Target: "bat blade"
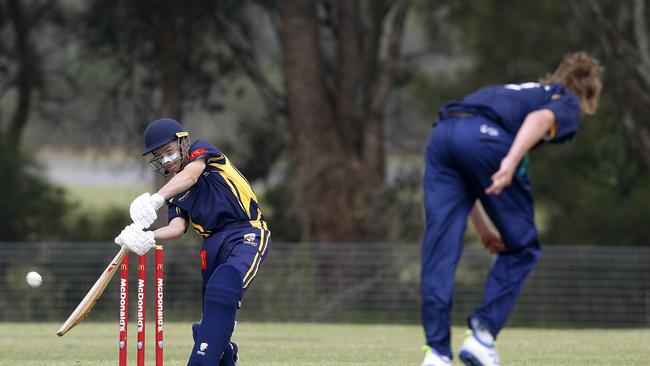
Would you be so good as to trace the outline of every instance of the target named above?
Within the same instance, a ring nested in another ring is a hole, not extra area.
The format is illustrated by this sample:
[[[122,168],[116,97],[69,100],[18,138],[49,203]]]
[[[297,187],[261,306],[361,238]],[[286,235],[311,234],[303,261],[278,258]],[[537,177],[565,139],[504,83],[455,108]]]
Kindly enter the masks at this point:
[[[57,336],[61,337],[87,317],[113,277],[122,261],[128,252],[125,248],[122,248],[113,259],[75,309],[62,325],[57,332]]]

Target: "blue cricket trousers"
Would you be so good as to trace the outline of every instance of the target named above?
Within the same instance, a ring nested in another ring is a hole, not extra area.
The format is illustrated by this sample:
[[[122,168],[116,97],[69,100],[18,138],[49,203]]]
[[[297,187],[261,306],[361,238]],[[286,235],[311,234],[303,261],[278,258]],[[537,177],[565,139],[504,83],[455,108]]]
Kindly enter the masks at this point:
[[[442,355],[452,356],[450,341],[450,312],[453,300],[454,284],[454,275],[461,253],[468,216],[476,200],[480,199],[487,213],[501,234],[506,247],[504,252],[499,253],[488,275],[482,302],[469,318],[475,318],[487,327],[495,337],[502,328],[528,275],[538,260],[540,252],[539,238],[535,225],[530,182],[526,173],[516,174],[510,186],[497,196],[484,194],[484,190],[491,185],[491,176],[499,169],[500,163],[512,144],[514,136],[489,119],[477,115],[464,118],[448,118],[441,121],[434,127],[429,138],[425,159],[424,196],[426,227],[423,242],[421,262],[421,280],[422,318],[427,344]]]
[[[241,275],[243,292],[249,287],[259,270],[269,251],[271,244],[271,232],[265,228],[255,228],[246,223],[241,225],[231,225],[226,229],[215,234],[204,240],[201,252],[202,272],[202,299],[205,298],[206,287],[215,270],[221,265],[227,263],[233,265]]]
[[[193,327],[194,346],[187,365],[210,365],[233,366],[235,361],[234,348],[228,346],[233,331],[238,305],[245,291],[256,276],[268,252],[270,244],[270,233],[264,222],[260,222],[259,227],[251,227],[250,223],[233,224],[223,230],[208,237],[203,243],[201,254],[203,315],[200,325]]]

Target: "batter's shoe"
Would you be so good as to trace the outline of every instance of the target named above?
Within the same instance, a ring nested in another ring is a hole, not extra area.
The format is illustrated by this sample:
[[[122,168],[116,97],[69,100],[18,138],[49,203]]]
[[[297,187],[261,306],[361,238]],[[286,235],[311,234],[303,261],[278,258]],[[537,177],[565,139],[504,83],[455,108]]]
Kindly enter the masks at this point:
[[[219,366],[235,366],[239,360],[238,351],[238,345],[234,342],[229,342],[221,358]],[[196,341],[196,336],[200,328],[201,323],[192,323],[192,330],[193,340]]]
[[[239,359],[238,352],[238,345],[234,342],[230,342],[226,347],[220,361],[219,366],[236,366]]]
[[[495,348],[494,344],[487,344],[479,340],[474,334],[472,330],[468,330],[466,333],[466,337],[459,351],[459,357],[465,366],[499,366],[500,364],[499,356]]]
[[[425,352],[424,360],[422,362],[420,366],[451,366],[452,364],[450,358],[446,356],[438,354],[435,350],[428,346],[423,346],[423,349]]]

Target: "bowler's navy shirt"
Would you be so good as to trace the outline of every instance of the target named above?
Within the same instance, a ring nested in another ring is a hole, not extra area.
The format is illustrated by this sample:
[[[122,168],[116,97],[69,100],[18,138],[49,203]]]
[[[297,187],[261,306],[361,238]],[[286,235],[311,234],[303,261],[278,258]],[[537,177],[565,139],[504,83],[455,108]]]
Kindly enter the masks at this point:
[[[511,134],[516,135],[526,116],[531,112],[542,109],[548,109],[555,114],[555,122],[547,136],[546,141],[555,142],[562,142],[573,138],[577,131],[580,121],[580,108],[578,98],[566,90],[559,84],[544,85],[539,83],[530,82],[521,84],[510,84],[485,87],[467,96],[461,101],[449,102],[441,111],[441,115],[450,110],[467,111],[484,111],[483,115],[492,118]]]

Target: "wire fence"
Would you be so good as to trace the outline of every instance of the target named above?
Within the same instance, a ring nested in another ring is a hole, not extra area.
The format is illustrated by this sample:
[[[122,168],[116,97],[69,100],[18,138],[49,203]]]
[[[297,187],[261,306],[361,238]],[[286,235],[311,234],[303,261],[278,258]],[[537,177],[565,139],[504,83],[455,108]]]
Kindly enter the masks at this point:
[[[420,321],[419,282],[419,245],[393,244],[347,244],[273,243],[270,254],[245,297],[238,316],[240,320],[281,321],[417,323]],[[509,321],[510,325],[535,326],[623,327],[650,327],[650,247],[617,247],[545,246],[541,260],[525,286]],[[0,321],[63,321],[76,306],[116,253],[117,245],[105,243],[15,243],[1,242],[0,247]],[[195,321],[200,318],[201,290],[199,249],[196,244],[173,243],[165,246],[165,316],[167,320]],[[486,275],[493,259],[477,245],[467,245],[457,271],[453,319],[456,324],[464,323],[465,318],[480,302]],[[116,320],[118,315],[118,281],[115,277],[90,315],[89,320]],[[38,271],[44,278],[40,288],[30,288],[24,279],[28,271]],[[148,268],[148,287],[149,311],[153,313],[153,253]],[[135,299],[136,261],[134,255],[131,260],[130,283],[131,299]]]

